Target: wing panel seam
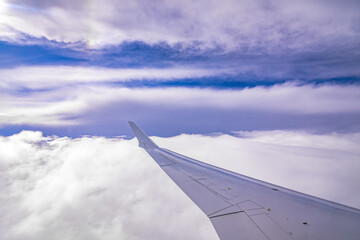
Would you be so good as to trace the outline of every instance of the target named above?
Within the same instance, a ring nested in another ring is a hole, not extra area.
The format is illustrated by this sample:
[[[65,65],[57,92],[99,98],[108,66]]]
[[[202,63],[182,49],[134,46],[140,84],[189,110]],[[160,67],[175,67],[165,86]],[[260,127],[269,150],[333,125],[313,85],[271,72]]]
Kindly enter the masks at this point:
[[[218,215],[212,216],[209,217],[210,216],[207,216],[211,219],[212,218],[220,217],[229,215],[234,214],[245,212],[246,211],[240,210],[239,211],[228,213]]]

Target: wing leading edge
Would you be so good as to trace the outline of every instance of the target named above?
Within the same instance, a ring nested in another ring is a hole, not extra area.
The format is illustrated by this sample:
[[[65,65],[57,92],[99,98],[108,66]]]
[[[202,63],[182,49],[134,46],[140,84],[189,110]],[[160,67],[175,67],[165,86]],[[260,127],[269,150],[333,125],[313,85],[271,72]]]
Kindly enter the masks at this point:
[[[286,240],[290,239],[301,240],[335,240],[340,239],[357,240],[360,236],[360,210],[322,199],[314,197],[251,178],[208,164],[190,158],[157,146],[134,122],[128,122],[139,142],[139,146],[145,149],[164,171],[210,219],[220,239],[273,240]]]

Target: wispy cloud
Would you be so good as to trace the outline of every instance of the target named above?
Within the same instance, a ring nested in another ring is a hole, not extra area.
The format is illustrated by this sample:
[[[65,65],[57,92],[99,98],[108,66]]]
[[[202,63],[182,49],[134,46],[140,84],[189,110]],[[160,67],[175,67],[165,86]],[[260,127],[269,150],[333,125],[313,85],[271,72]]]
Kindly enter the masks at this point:
[[[0,137],[0,158],[1,180],[0,208],[2,213],[0,217],[1,237],[8,239],[43,239],[50,235],[54,239],[171,239],[216,239],[216,234],[206,216],[189,200],[144,151],[139,148],[135,139],[129,140],[118,138],[86,137],[73,139],[69,138],[45,137],[39,132],[24,131],[9,137]],[[245,138],[226,135],[211,136],[193,135],[185,135],[169,138],[155,138],[158,144],[198,159],[248,175],[321,197],[356,207],[359,207],[359,149],[348,147],[360,144],[359,135],[353,134],[319,136],[303,132],[281,131],[271,132],[248,132]],[[314,139],[322,139],[311,146],[307,144]],[[292,140],[289,145],[284,141],[284,137]],[[271,138],[271,143],[263,140]]]
[[[58,87],[62,87],[67,85],[78,84],[123,82],[135,80],[146,80],[167,81],[171,81],[175,79],[180,79],[209,77],[220,76],[226,73],[231,73],[231,70],[223,69],[202,69],[179,67],[175,68],[136,68],[120,69],[96,67],[83,67],[61,66],[26,66],[7,69],[0,69],[0,86],[6,89],[27,88],[36,89]]]

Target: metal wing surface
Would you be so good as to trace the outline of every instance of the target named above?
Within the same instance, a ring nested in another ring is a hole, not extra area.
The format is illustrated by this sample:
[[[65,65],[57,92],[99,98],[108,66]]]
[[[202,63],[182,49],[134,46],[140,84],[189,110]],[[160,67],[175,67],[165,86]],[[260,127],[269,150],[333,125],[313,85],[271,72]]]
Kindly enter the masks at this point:
[[[146,136],[133,122],[129,123],[139,142],[139,146],[145,149],[148,153],[166,173],[209,218],[215,229],[220,239],[230,240],[234,239],[255,240],[336,240],[340,239],[353,240],[360,240],[360,210],[284,188],[216,167],[159,147]]]

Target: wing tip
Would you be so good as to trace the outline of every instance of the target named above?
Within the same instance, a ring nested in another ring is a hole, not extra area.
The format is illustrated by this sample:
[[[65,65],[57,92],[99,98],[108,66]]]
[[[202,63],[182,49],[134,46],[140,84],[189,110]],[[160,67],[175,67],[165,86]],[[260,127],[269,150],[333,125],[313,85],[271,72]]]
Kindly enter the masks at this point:
[[[159,147],[142,131],[134,122],[130,121],[128,121],[129,124],[134,134],[138,140],[139,142],[139,147],[141,147],[145,149],[154,149]]]

